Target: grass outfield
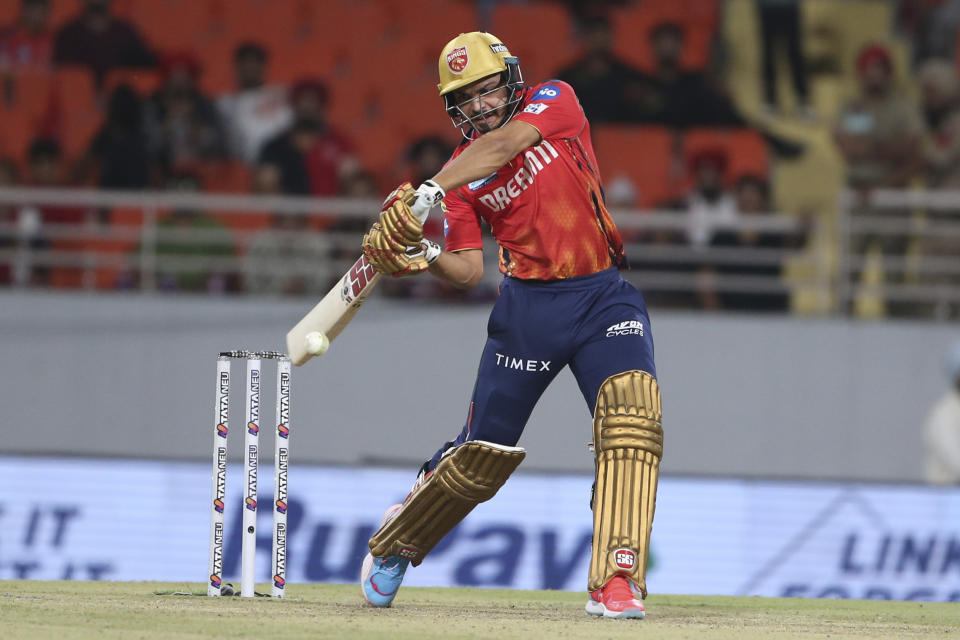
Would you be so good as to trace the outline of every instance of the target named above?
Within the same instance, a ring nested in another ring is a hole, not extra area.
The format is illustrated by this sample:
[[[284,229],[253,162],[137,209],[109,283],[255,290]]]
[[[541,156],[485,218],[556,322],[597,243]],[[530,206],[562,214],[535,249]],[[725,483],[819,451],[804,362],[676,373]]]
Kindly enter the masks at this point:
[[[158,639],[215,637],[416,639],[483,638],[537,640],[544,638],[652,638],[666,640],[693,638],[700,640],[757,638],[856,639],[950,638],[960,636],[960,604],[870,601],[652,595],[647,601],[648,617],[644,620],[606,620],[585,615],[583,593],[439,588],[403,588],[391,609],[374,609],[364,605],[358,587],[350,585],[292,585],[285,600],[193,597],[160,594],[156,592],[199,591],[200,585],[140,582],[70,582],[0,581],[0,637],[14,639],[129,638]]]

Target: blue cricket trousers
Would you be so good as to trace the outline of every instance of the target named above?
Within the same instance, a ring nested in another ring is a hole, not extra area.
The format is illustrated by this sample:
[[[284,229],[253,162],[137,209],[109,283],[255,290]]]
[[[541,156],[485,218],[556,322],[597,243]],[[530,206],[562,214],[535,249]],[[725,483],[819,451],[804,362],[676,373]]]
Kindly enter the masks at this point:
[[[656,377],[653,340],[645,302],[640,292],[612,268],[595,274],[551,282],[527,281],[506,277],[501,285],[500,295],[490,315],[487,341],[483,351],[465,425],[456,439],[443,445],[425,465],[427,471],[434,468],[445,450],[469,440],[482,440],[510,446],[517,444],[535,405],[549,384],[564,366],[569,364],[592,416],[600,386],[608,377],[629,370],[643,370]]]

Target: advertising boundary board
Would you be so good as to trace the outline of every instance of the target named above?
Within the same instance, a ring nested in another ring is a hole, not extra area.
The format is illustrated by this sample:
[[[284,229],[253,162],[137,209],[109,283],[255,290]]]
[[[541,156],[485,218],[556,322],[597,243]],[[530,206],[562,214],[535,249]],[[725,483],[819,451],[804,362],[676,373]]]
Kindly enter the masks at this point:
[[[647,586],[654,593],[784,596],[960,601],[960,489],[859,483],[812,483],[714,478],[666,477],[660,481]],[[0,456],[0,579],[155,580],[201,584],[205,579],[209,534],[210,466],[199,462],[10,457]],[[478,506],[405,580],[405,585],[584,590],[590,550],[589,474],[527,474],[517,472],[493,500]],[[287,582],[356,582],[370,536],[384,508],[406,497],[416,470],[292,465],[289,469]],[[240,566],[241,469],[238,464],[228,469],[223,566],[225,580],[238,582]],[[256,563],[259,583],[269,578],[269,513],[258,524],[260,548]],[[260,499],[266,501],[272,492],[271,483],[260,483]]]

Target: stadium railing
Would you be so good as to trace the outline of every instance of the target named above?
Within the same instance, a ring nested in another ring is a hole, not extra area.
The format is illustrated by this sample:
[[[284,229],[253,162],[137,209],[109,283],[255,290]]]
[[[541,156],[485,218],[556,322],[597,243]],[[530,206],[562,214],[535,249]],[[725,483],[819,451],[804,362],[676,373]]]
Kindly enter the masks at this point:
[[[202,271],[231,275],[240,283],[230,291],[248,291],[243,282],[252,270],[246,254],[252,242],[265,234],[313,235],[325,242],[324,259],[315,262],[291,261],[278,254],[275,260],[259,260],[254,268],[276,278],[298,276],[314,283],[301,293],[314,293],[332,285],[356,260],[363,231],[375,218],[381,202],[371,199],[325,198],[161,192],[111,192],[83,189],[0,188],[0,275],[7,264],[9,287],[60,286],[90,289],[133,289],[145,291],[164,289],[163,274],[186,274]],[[690,221],[686,213],[614,210],[612,214],[625,239],[627,253],[633,267],[625,276],[656,301],[661,293],[675,294],[684,300],[678,305],[699,307],[698,296],[704,293],[748,295],[748,301],[774,295],[786,299],[799,288],[815,289],[830,297],[841,283],[829,266],[834,262],[804,239],[820,235],[795,217],[769,214],[744,216],[728,233],[753,232],[783,239],[770,248],[751,246],[691,246],[684,239]],[[487,252],[483,288],[493,295],[499,280],[496,249],[491,240]],[[84,223],[42,224],[45,212],[65,209],[84,212]],[[218,224],[180,227],[168,224],[173,211],[188,212],[186,220],[204,213]],[[292,232],[272,229],[269,222],[279,216],[306,216],[304,228]],[[39,269],[45,273],[67,270],[73,277],[50,282],[32,283],[29,274]],[[407,279],[392,283],[390,291],[398,295],[411,294],[420,285]],[[118,223],[117,211],[127,212],[127,218]],[[788,275],[787,266],[804,266]]]
[[[852,191],[843,192],[839,200],[835,234],[838,241],[838,263],[835,288],[838,311],[864,315],[888,315],[945,319],[960,317],[960,190],[913,190],[877,190],[865,195]]]

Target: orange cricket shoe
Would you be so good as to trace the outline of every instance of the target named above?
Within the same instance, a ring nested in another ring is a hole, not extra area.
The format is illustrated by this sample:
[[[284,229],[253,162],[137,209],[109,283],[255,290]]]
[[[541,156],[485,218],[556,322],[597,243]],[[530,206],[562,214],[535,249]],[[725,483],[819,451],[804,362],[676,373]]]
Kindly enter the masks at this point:
[[[629,579],[623,576],[617,575],[612,578],[604,587],[592,592],[585,608],[588,614],[610,618],[645,618],[645,610],[643,602],[637,598]]]

